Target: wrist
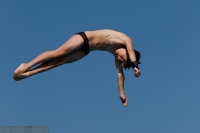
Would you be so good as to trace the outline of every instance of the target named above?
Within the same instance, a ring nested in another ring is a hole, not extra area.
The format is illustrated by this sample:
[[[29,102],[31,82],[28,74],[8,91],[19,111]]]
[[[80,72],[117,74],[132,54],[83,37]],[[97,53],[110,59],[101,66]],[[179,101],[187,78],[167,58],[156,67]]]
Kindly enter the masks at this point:
[[[125,94],[124,93],[120,93],[119,96],[119,97],[123,97],[121,98],[125,97]]]
[[[134,61],[130,63],[132,64],[131,65],[134,70],[135,67],[139,69],[138,64],[140,64],[140,62]]]

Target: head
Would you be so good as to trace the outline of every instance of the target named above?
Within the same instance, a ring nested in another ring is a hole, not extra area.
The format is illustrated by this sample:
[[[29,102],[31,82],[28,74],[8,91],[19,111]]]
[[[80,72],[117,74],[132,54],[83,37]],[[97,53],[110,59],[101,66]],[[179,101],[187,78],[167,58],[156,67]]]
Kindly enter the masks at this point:
[[[120,48],[115,51],[118,59],[122,61],[122,65],[124,69],[129,69],[131,67],[131,63],[127,50],[124,48]],[[139,62],[141,57],[141,55],[139,51],[135,50],[134,50],[136,57],[136,61]]]

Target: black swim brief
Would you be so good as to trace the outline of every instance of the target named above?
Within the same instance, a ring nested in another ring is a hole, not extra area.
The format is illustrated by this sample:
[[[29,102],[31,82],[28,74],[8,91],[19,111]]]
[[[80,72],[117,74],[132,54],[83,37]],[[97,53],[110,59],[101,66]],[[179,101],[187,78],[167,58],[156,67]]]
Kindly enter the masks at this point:
[[[83,32],[79,32],[74,35],[76,35],[77,34],[81,36],[84,40],[84,44],[83,45],[80,49],[81,50],[87,55],[89,52],[89,42],[87,37],[85,33]]]

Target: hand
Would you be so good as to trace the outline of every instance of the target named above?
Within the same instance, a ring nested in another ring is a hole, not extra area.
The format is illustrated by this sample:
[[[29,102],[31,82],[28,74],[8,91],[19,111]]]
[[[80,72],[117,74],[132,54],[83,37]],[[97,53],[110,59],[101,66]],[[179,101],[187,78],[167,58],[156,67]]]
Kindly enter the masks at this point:
[[[127,97],[123,94],[119,96],[123,106],[126,107],[128,105],[128,101]]]
[[[141,73],[139,69],[135,67],[134,68],[134,73],[135,77],[139,77]]]

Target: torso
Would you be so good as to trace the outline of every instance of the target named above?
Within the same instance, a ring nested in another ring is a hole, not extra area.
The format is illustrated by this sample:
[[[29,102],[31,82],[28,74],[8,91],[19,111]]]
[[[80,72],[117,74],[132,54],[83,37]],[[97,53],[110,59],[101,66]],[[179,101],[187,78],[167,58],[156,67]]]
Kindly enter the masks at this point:
[[[127,37],[124,33],[118,32],[113,30],[109,30],[105,29],[105,30],[88,31],[85,31],[85,33],[87,36],[89,41],[90,51],[95,50],[107,51],[111,53],[114,53],[115,50],[122,47],[126,47],[126,44],[125,44]]]

